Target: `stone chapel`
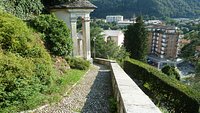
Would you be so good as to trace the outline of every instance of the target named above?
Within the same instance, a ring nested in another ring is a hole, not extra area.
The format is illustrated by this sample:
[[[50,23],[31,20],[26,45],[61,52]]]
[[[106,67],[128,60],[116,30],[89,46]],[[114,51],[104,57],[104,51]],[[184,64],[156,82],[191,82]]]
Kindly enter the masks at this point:
[[[90,35],[90,13],[93,12],[96,7],[95,5],[86,0],[74,0],[76,1],[72,1],[61,4],[55,5],[50,7],[50,12],[55,14],[59,19],[63,20],[71,31],[71,35],[73,42],[73,56],[82,57],[87,60],[90,60],[91,62],[91,54]],[[78,18],[82,18],[82,38],[78,38],[77,31],[77,20]]]

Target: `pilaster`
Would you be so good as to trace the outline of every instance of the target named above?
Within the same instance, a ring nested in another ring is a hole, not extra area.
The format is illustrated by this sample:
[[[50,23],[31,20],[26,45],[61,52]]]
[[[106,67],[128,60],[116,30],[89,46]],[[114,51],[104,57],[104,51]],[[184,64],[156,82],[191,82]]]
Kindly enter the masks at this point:
[[[71,35],[73,42],[73,56],[77,56],[77,51],[78,53],[77,48],[78,50],[77,45],[77,19],[74,17],[72,17],[70,21],[71,31]]]
[[[91,60],[91,52],[90,45],[91,47],[90,42],[90,18],[89,14],[85,14],[83,20],[83,55],[85,59],[90,60]]]

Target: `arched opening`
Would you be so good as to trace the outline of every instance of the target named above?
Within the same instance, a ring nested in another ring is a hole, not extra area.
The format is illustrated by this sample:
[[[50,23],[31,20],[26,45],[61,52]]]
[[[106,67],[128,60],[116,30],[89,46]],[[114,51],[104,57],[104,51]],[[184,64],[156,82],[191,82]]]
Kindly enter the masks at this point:
[[[94,7],[82,9],[82,8],[75,9],[77,8],[71,8],[71,6],[68,10],[68,8],[64,9],[51,9],[51,13],[52,11],[58,18],[63,20],[67,25],[71,31],[71,35],[73,42],[73,56],[83,57],[84,59],[92,61],[91,57],[90,32],[90,14],[94,9]]]
[[[82,57],[83,57],[83,18],[79,16],[77,19],[77,56]]]

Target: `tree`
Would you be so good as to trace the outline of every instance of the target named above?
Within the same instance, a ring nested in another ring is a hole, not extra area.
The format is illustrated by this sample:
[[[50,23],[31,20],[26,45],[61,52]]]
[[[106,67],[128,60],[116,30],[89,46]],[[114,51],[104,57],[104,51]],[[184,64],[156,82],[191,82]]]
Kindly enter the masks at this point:
[[[162,72],[170,77],[175,78],[178,80],[180,80],[180,76],[178,72],[176,71],[175,67],[174,67],[167,65],[161,69]]]
[[[193,40],[191,43],[190,43],[184,46],[181,50],[181,54],[179,56],[186,59],[191,60],[195,58],[196,56],[195,57],[196,46],[199,46],[200,44],[200,40],[198,39]]]
[[[120,61],[121,61],[126,58],[129,57],[129,53],[126,52],[124,47],[119,47],[116,43],[111,40],[112,41],[104,41],[104,38],[102,32],[103,32],[101,28],[99,27],[91,27],[91,39],[92,51],[94,51],[94,49],[95,48],[95,55],[97,57],[110,59],[114,59]],[[94,48],[94,41],[95,41],[95,46]],[[94,40],[94,36],[96,39]],[[93,53],[92,55],[94,55],[94,52]]]
[[[5,11],[11,13],[16,16],[22,19],[28,19],[35,15],[36,15],[40,14],[42,9],[43,9],[43,5],[40,0],[3,0],[3,4],[2,5],[4,6],[1,6]]]
[[[147,31],[144,25],[142,17],[138,17],[136,20],[136,23],[132,25],[129,25],[127,31],[125,31],[125,34],[124,45],[127,51],[130,52],[130,57],[136,59],[136,60],[145,61],[145,57],[147,54]]]
[[[140,14],[158,17],[161,18],[165,16],[178,17],[198,17],[198,16],[200,13],[200,0],[90,0],[91,2],[95,4],[98,8],[92,15],[93,15],[96,17],[102,18],[106,16],[106,15],[119,14],[124,16],[127,18],[131,18],[133,15],[133,11],[136,15]]]
[[[65,23],[62,21],[56,18],[55,15],[41,15],[37,17],[30,20],[30,25],[34,28],[39,32],[43,33],[45,35],[44,39],[45,45],[48,50],[50,50],[51,54],[59,56],[66,56],[71,54],[72,50],[72,40],[70,36],[70,32]]]

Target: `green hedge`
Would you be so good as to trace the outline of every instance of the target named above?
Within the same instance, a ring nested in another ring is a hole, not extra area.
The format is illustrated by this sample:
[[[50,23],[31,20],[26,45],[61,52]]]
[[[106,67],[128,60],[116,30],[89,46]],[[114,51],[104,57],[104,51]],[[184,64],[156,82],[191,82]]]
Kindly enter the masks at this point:
[[[200,98],[200,94],[177,80],[166,75],[159,71],[155,68],[139,61],[131,59],[132,60],[126,60],[124,63],[124,69],[127,74],[131,77],[136,79],[140,81],[142,81],[142,85],[144,86],[146,91],[153,100],[154,102],[160,106],[165,106],[170,112],[181,113],[197,113],[199,112]]]
[[[66,57],[65,59],[70,66],[70,68],[74,69],[83,70],[87,70],[89,68],[90,64],[90,62],[85,60],[81,58],[71,57]]]

